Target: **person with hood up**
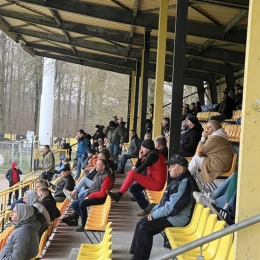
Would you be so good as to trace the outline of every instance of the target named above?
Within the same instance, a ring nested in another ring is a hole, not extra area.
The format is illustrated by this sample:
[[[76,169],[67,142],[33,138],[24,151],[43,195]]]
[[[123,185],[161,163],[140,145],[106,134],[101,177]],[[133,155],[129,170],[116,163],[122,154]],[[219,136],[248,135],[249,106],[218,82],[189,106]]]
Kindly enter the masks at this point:
[[[33,208],[31,206],[24,204],[17,204],[14,209],[12,213],[11,218],[13,222],[17,223],[14,230],[10,235],[5,246],[3,248],[0,254],[0,260],[29,260],[37,255],[39,250],[39,244],[38,231],[40,227],[40,223],[36,219]]]
[[[103,142],[104,136],[103,129],[100,125],[96,125],[95,127],[96,131],[92,137],[93,139],[93,149],[96,150],[97,150],[98,144],[99,146],[98,141],[100,139],[102,139]]]
[[[203,129],[196,116],[190,115],[189,114],[186,118],[186,129],[182,132],[181,139],[180,149],[179,154],[184,157],[190,157],[194,155],[196,151],[197,146],[200,140]]]
[[[39,201],[39,196],[37,194],[34,190],[27,190],[25,194],[24,195],[24,201],[27,205],[32,206],[38,209],[39,212],[44,215],[45,218],[47,222],[47,226],[48,225],[51,223],[50,216],[48,212],[44,206],[42,205],[40,199]],[[16,204],[19,205],[21,204]]]
[[[13,187],[12,186],[20,181],[20,176],[22,173],[22,172],[18,167],[16,162],[12,162],[11,166],[11,170],[10,168],[5,175],[6,178],[9,182],[9,187]],[[12,191],[9,195],[8,204],[6,205],[11,205],[11,203]],[[19,195],[19,190],[16,190],[15,193],[15,200],[17,200]]]
[[[153,140],[147,139],[142,142],[138,160],[136,164],[128,173],[119,191],[120,192],[113,192],[107,191],[107,193],[114,201],[118,202],[126,191],[131,187],[134,182],[138,183],[144,189],[148,189],[152,191],[160,191],[164,188],[166,180],[167,174],[167,167],[164,163],[166,159],[163,154],[156,149],[155,148]],[[143,210],[145,205],[139,205]]]
[[[189,164],[189,170],[192,175],[199,169],[201,170],[200,178],[202,182],[211,183],[217,176],[223,172],[226,172],[230,170],[232,165],[233,155],[232,149],[227,135],[219,122],[215,120],[209,120],[206,126],[206,130],[202,134],[201,140],[198,146],[198,154],[194,155],[194,156]]]

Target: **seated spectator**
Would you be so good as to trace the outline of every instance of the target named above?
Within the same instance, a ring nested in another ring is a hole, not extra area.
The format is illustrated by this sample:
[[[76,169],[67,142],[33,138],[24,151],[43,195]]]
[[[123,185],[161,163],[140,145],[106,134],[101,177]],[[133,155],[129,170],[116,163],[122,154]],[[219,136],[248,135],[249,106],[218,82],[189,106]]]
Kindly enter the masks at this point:
[[[201,140],[198,146],[198,154],[194,155],[194,156],[189,164],[189,170],[192,175],[199,169],[201,169],[200,177],[202,182],[211,183],[220,173],[229,171],[231,168],[233,158],[233,154],[231,146],[227,135],[219,122],[215,120],[209,120],[206,126],[206,130],[202,134]]]
[[[234,103],[235,107],[241,106],[240,110],[242,108],[243,96],[243,87],[241,85],[237,84],[236,85],[237,89],[237,93],[233,98]]]
[[[81,226],[76,229],[76,232],[84,232],[86,222],[88,217],[87,212],[87,207],[94,205],[100,205],[105,203],[106,197],[106,191],[112,188],[114,182],[107,168],[107,162],[102,159],[97,161],[96,167],[97,173],[90,188],[87,190],[83,198],[76,200],[72,204],[72,208],[74,209],[74,213],[63,219],[63,221],[67,221],[71,222],[73,219],[76,223],[78,220],[78,216],[81,216]]]
[[[188,110],[187,106],[183,106],[182,109],[182,118],[181,116],[182,121],[185,121],[185,118],[186,120],[188,113],[189,115]]]
[[[53,175],[52,181],[56,180],[57,178],[61,176],[61,169],[66,166],[70,166],[70,164],[69,159],[64,156],[60,156],[63,158],[61,162],[59,167],[56,168],[54,172],[56,173]]]
[[[99,125],[96,125],[95,127],[96,131],[92,137],[93,139],[93,146],[92,144],[93,150],[97,150],[97,148],[99,145],[98,139],[99,141],[101,138],[102,142],[104,138],[103,128]]]
[[[228,95],[229,94],[225,91],[222,91],[221,93],[221,97],[222,101],[215,107],[213,111],[216,111],[220,113],[221,114],[216,116],[212,116],[211,115],[210,120],[216,120],[220,122],[224,121],[225,119],[229,119],[232,117],[233,113],[234,102],[232,100]]]
[[[161,153],[162,153],[167,161],[168,157],[168,153],[167,140],[165,136],[161,135],[161,136],[156,137],[154,142],[155,146],[155,150],[156,149]]]
[[[188,161],[184,158],[178,155],[173,155],[170,160],[165,162],[169,166],[169,171],[170,175],[173,180],[167,187],[163,196],[159,204],[156,205],[148,216],[141,219],[137,223],[130,250],[130,254],[133,254],[132,260],[149,260],[152,248],[153,240],[153,236],[159,233],[168,227],[182,227],[186,225],[190,222],[193,212],[195,201],[192,195],[194,191],[198,191],[199,190],[195,181],[188,170]]]
[[[197,105],[193,102],[192,104],[191,102],[190,108],[191,114],[195,116],[197,115],[196,106]]]
[[[86,160],[82,163],[82,169],[85,169],[87,171],[91,170],[95,165],[97,160],[97,153],[96,155],[93,149],[89,149],[87,155],[88,153],[88,156]]]
[[[206,194],[202,192],[194,192],[193,195],[197,202],[207,207],[212,205],[214,210],[226,221],[228,225],[230,225],[234,224],[236,206],[236,202],[237,180],[237,172],[235,172],[227,179],[216,189],[214,190],[212,194]]]
[[[166,136],[165,135],[170,131],[170,118],[168,117],[164,117],[162,120],[162,135]]]
[[[166,180],[166,176],[167,168],[164,163],[166,159],[162,153],[155,149],[153,140],[147,139],[142,142],[140,151],[139,152],[139,158],[136,164],[128,173],[125,180],[120,188],[119,192],[113,192],[107,191],[107,193],[114,201],[118,202],[126,191],[131,187],[134,182],[136,182],[141,185],[144,189],[148,189],[152,191],[161,191],[164,187]],[[142,163],[143,159],[145,161]]]
[[[109,142],[109,139],[108,138],[104,138],[104,147],[108,149],[109,149],[109,144],[110,146]]]
[[[49,213],[51,222],[55,220],[56,218],[60,216],[60,212],[58,208],[56,206],[56,202],[52,195],[50,191],[47,187],[43,187],[45,188],[40,188],[38,192],[38,195],[40,199],[41,203],[46,209],[48,212]]]
[[[17,163],[16,162],[12,162],[11,166],[11,170],[10,168],[5,175],[5,177],[8,181],[9,183],[9,187],[13,187],[12,186],[20,181],[20,176],[22,173],[22,172],[18,167]],[[8,202],[7,205],[11,205],[11,201],[12,193],[11,191],[9,194]],[[15,192],[15,200],[17,200],[19,195],[19,190],[18,188]]]
[[[201,135],[203,131],[203,129],[196,116],[188,115],[186,119],[186,123],[187,127],[182,133],[181,136],[181,142],[179,154],[184,157],[189,157],[194,155],[198,144],[201,138]]]
[[[38,231],[40,227],[40,223],[37,220],[34,214],[34,210],[31,206],[24,204],[17,204],[13,210],[11,217],[11,219],[16,225],[14,231],[10,234],[8,239],[0,254],[0,259],[9,260],[13,259],[22,260],[28,260],[34,258],[38,254],[39,248],[39,242]]]
[[[55,190],[53,195],[56,202],[63,202],[66,198],[65,193],[64,195],[63,189],[65,189],[71,191],[72,191],[74,186],[75,186],[75,182],[72,176],[71,175],[70,167],[69,166],[62,168],[62,173],[63,177],[61,179],[58,183],[56,187],[53,185],[52,185]]]
[[[148,139],[152,139],[152,133],[148,130],[149,131],[145,133],[144,140]]]
[[[35,191],[31,190],[27,190],[24,195],[24,202],[30,206],[37,208],[40,213],[43,214],[47,222],[47,226],[48,225],[51,223],[50,216],[47,210],[43,205],[39,199],[39,197]]]
[[[131,141],[128,149],[128,153],[126,153],[122,155],[120,163],[119,162],[117,173],[124,174],[125,166],[128,159],[134,158],[138,158],[140,146],[140,140],[137,135],[135,131],[133,130],[130,131],[130,135]]]
[[[98,147],[102,146],[100,147],[105,148],[106,148],[104,143],[103,139],[99,138],[98,141]],[[98,150],[98,149],[97,148],[97,150]]]
[[[197,114],[197,113],[202,112],[201,104],[198,100],[196,103],[196,116]]]

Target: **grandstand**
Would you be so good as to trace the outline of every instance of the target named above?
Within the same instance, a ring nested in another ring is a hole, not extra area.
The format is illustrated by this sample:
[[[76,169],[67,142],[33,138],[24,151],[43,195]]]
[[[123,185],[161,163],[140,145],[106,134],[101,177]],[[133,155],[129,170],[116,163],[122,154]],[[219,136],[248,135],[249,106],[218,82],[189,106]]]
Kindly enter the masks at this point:
[[[239,145],[238,178],[238,191],[236,213],[236,225],[226,228],[224,223],[206,209],[197,206],[190,224],[182,229],[164,231],[172,248],[179,247],[180,251],[166,252],[156,244],[152,253],[152,259],[170,259],[177,254],[177,259],[195,259],[200,254],[199,245],[206,259],[259,259],[259,248],[257,244],[260,237],[258,218],[260,204],[259,175],[259,151],[260,123],[259,116],[260,106],[258,86],[260,79],[260,55],[258,38],[260,2],[256,0],[169,0],[152,1],[148,0],[115,1],[93,0],[89,1],[29,0],[21,0],[17,1],[1,0],[0,11],[0,29],[20,45],[31,56],[42,56],[129,75],[129,105],[128,122],[129,128],[137,129],[138,135],[143,138],[145,131],[145,124],[147,105],[148,78],[155,78],[156,82],[155,93],[153,138],[161,133],[162,106],[164,81],[172,81],[171,124],[171,137],[169,147],[169,156],[179,151],[180,141],[180,126],[175,122],[180,122],[184,84],[197,87],[199,100],[203,106],[205,102],[205,94],[209,95],[213,105],[219,102],[219,94],[224,88],[233,89],[236,80],[244,81],[243,112],[234,112],[233,118],[222,123],[233,145]],[[74,248],[80,248],[81,243],[91,243],[84,234],[74,234],[57,220],[44,235],[41,242],[41,249],[48,245],[46,254],[37,256],[43,259],[67,259],[74,254],[71,259],[129,259],[127,252],[137,218],[133,217],[137,211],[126,196],[123,204],[108,203],[104,217],[108,214],[108,221],[112,221],[112,240],[109,226],[102,225],[102,229],[108,228],[104,239],[96,235],[100,243],[97,247],[84,246],[93,253],[91,257],[85,254],[83,245],[80,254],[77,250],[70,252]],[[5,206],[6,196],[11,190],[0,191],[2,207],[1,211],[3,222],[7,222],[10,212]],[[221,230],[218,237],[211,236],[208,240],[185,248],[186,244]],[[19,189],[24,186],[34,186],[35,176],[11,189]],[[5,243],[7,236],[12,231],[9,227],[0,237],[1,246]],[[242,118],[242,127],[231,124],[240,114]],[[201,121],[207,121],[211,113],[203,112],[199,115]],[[59,205],[62,212],[67,212],[68,200]],[[53,230],[55,234],[49,244],[48,238]],[[171,236],[174,232],[179,233],[181,239]],[[123,180],[119,176],[116,186]],[[228,235],[226,231],[236,235]]]

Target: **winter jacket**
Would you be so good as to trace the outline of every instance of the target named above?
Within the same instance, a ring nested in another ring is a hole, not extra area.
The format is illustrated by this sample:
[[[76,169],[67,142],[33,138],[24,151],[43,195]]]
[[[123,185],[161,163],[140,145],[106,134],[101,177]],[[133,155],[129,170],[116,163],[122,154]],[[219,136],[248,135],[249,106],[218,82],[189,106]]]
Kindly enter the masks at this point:
[[[124,133],[122,129],[123,128],[118,125],[116,125],[113,129],[109,127],[109,126],[105,128],[104,133],[107,134],[107,138],[108,138],[110,143],[113,144],[123,144],[124,142]]]
[[[63,189],[70,190],[68,191],[73,191],[75,185],[75,181],[71,175],[70,173],[68,176],[61,178],[61,179],[58,183],[55,189],[54,196],[55,197],[66,197],[63,191]]]
[[[45,207],[48,212],[49,213],[51,222],[55,220],[55,218],[59,217],[60,215],[59,209],[56,207],[56,203],[53,197],[51,196],[47,196],[45,197],[41,200],[41,204]]]
[[[43,161],[43,172],[47,172],[54,173],[55,165],[55,160],[53,152],[50,151],[44,156]]]
[[[214,111],[216,111],[220,113],[221,115],[225,115],[227,120],[231,118],[233,113],[234,103],[230,97],[228,96],[220,102],[214,109]]]
[[[140,140],[137,135],[134,135],[132,139],[131,140],[128,150],[128,152],[130,155],[137,156],[138,158],[140,147]]]
[[[164,136],[168,133],[169,133],[170,130],[169,129],[170,125],[169,127],[169,123],[166,124],[166,125],[162,127],[162,135],[164,135]]]
[[[91,187],[89,188],[84,196],[84,197],[93,198],[104,198],[107,196],[106,191],[112,189],[114,182],[108,170],[106,170],[102,172],[98,172],[94,178]]]
[[[230,170],[232,165],[233,155],[232,149],[229,141],[228,137],[223,128],[221,128],[211,134],[208,138],[206,142],[200,142],[199,144],[198,151],[205,157],[202,163],[201,172],[201,181],[208,183],[212,182],[217,176],[223,172],[226,172]]]
[[[181,139],[181,143],[180,150],[190,153],[191,153],[195,154],[197,146],[201,138],[201,135],[203,131],[201,124],[196,124],[193,128],[186,130],[184,134],[182,134]]]
[[[189,171],[188,171],[175,178],[174,178],[172,182],[166,187],[164,194],[159,204],[156,205],[152,210],[152,218],[155,219],[162,218],[166,217],[169,222],[174,226],[181,227],[186,225],[190,222],[195,204],[195,200],[193,196],[193,191],[199,191],[198,187],[195,181],[191,175]]]
[[[98,140],[100,137],[103,141],[104,137],[103,129],[99,129],[97,130],[96,131],[92,138],[93,138],[94,141],[98,141]]]
[[[88,161],[85,169],[87,171],[89,171],[94,168],[97,162],[98,156],[98,154],[94,154]]]
[[[5,175],[5,177],[9,182],[9,186],[13,186],[14,184],[13,182],[12,169],[9,169]],[[18,183],[20,180],[20,175],[22,175],[22,171],[19,169],[17,170],[18,176],[17,175],[18,179]]]
[[[36,219],[35,215],[33,215],[33,210],[31,207],[30,216],[29,218],[27,210],[22,213],[18,213],[22,218],[17,224],[13,232],[9,236],[7,241],[0,254],[0,260],[29,260],[37,255],[39,250],[39,242],[38,231],[40,227],[40,223]],[[19,204],[17,208],[25,208],[29,206],[24,204]]]
[[[159,152],[163,154],[166,160],[168,159],[168,150],[167,146],[165,147],[164,148],[159,150]]]
[[[76,154],[77,152],[77,157],[82,157],[82,155],[87,156],[87,153],[88,151],[91,147],[90,139],[88,135],[83,136],[85,137],[79,139],[78,144],[78,148]]]

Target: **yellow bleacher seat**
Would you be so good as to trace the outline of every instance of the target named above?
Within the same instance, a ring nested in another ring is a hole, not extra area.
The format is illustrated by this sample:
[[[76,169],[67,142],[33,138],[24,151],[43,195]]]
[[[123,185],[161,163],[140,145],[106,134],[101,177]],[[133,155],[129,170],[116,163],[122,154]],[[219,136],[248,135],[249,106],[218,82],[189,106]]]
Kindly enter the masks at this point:
[[[218,177],[228,177],[235,172],[236,163],[237,159],[237,154],[235,153],[234,152],[233,157],[231,169],[227,172],[224,172],[219,175]]]
[[[158,204],[160,202],[166,188],[167,184],[166,182],[164,188],[160,191],[154,191],[146,190],[146,193],[149,199],[149,202],[154,204]]]
[[[39,251],[37,256],[36,257],[36,258],[40,258],[41,256],[41,254],[45,246],[47,241],[48,241],[47,230],[43,233],[43,234],[40,241],[39,247]]]
[[[228,260],[234,260],[234,243],[233,243],[230,249],[229,255],[227,259]]]

